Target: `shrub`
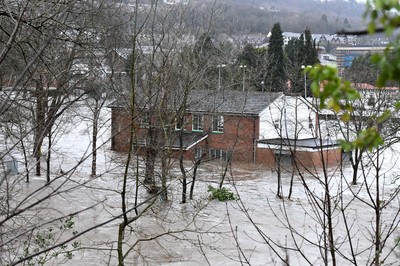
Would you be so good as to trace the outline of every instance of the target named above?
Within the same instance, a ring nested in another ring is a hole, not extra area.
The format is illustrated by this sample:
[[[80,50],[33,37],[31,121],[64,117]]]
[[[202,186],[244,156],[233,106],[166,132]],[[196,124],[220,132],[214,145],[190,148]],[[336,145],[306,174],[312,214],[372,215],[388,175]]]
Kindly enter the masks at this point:
[[[238,198],[236,196],[234,193],[223,187],[224,188],[214,188],[213,186],[209,185],[208,188],[208,192],[211,192],[210,198],[213,200],[213,199],[217,199],[220,201],[234,200]]]

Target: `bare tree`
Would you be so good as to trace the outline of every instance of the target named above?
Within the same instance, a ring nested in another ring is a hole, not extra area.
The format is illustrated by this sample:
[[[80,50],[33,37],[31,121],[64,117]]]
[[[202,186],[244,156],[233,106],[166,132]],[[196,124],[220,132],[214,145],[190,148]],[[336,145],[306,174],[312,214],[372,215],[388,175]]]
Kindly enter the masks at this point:
[[[55,254],[65,253],[72,257],[71,252],[79,247],[77,243],[73,243],[79,236],[97,228],[100,224],[93,225],[82,232],[74,232],[74,217],[86,212],[92,207],[98,206],[99,202],[91,202],[89,209],[85,207],[69,212],[65,210],[46,213],[49,209],[50,202],[58,202],[59,197],[67,198],[68,193],[77,193],[82,186],[88,185],[88,182],[72,181],[76,170],[89,156],[84,154],[76,164],[63,169],[52,170],[51,165],[55,148],[55,139],[62,139],[65,134],[65,125],[71,118],[68,114],[72,107],[84,94],[75,95],[76,89],[85,90],[84,82],[89,80],[86,72],[92,72],[99,68],[92,66],[90,70],[86,69],[85,57],[89,54],[95,54],[97,48],[94,44],[99,35],[94,22],[99,10],[114,7],[107,2],[70,1],[61,2],[25,1],[3,1],[0,8],[2,22],[0,42],[7,45],[1,47],[0,67],[3,71],[1,75],[2,97],[9,99],[10,104],[1,110],[2,115],[13,109],[14,116],[1,124],[1,136],[6,139],[5,152],[0,155],[1,161],[8,155],[23,153],[24,171],[14,171],[12,177],[7,171],[1,172],[0,185],[2,202],[0,211],[1,237],[1,263],[12,265],[25,262],[42,264],[55,258]],[[37,175],[41,173],[43,157],[46,161],[46,184],[34,182],[24,185],[25,181],[31,181],[29,177],[33,167]],[[29,150],[33,150],[33,155],[36,162],[32,163]]]

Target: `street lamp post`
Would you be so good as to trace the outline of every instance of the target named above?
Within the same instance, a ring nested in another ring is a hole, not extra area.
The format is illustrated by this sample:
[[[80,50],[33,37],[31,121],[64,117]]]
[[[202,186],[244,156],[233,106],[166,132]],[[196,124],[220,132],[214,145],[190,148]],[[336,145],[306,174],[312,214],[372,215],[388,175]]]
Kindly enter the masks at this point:
[[[264,92],[265,86],[265,82],[263,81],[261,81],[261,84],[262,92]]]
[[[305,96],[303,97],[307,98],[307,74],[305,70],[310,67],[312,66],[307,65],[309,66],[302,65],[301,68],[302,69],[304,70],[304,94]]]
[[[218,68],[218,91],[220,91],[221,87],[221,67],[225,67],[226,66],[225,64],[221,64],[217,66]]]
[[[245,69],[248,67],[245,65],[241,65],[238,67],[243,68],[243,91],[245,91]]]

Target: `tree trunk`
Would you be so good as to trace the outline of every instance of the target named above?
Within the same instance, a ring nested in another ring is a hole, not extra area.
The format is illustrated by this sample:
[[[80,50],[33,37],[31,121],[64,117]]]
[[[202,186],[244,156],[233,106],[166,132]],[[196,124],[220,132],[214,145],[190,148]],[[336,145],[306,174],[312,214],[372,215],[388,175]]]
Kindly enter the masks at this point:
[[[155,173],[155,164],[158,153],[157,136],[157,135],[154,128],[153,130],[151,123],[150,123],[146,145],[146,149],[145,168],[145,174],[144,183],[145,185],[154,186],[155,184],[154,171]]]
[[[162,157],[162,166],[161,183],[161,195],[160,193],[161,200],[165,202],[168,201],[167,184],[167,175],[168,171],[167,162],[167,158],[164,154]]]
[[[125,231],[126,224],[125,222],[121,222],[123,223],[119,224],[118,231],[117,251],[118,255],[118,266],[124,266],[123,246],[123,242]]]
[[[91,172],[91,176],[94,177],[96,176],[97,168],[97,143],[98,129],[99,111],[100,113],[99,105],[99,101],[95,96],[95,103],[92,130],[92,161]]]
[[[355,149],[355,151],[354,160],[353,158],[351,159],[352,163],[353,173],[352,180],[352,184],[355,185],[357,184],[358,168],[360,163],[361,157],[361,151],[359,149]]]
[[[48,148],[46,162],[47,169],[46,170],[46,182],[49,183],[50,183],[51,165],[51,153],[52,137],[51,133],[49,133],[48,138]]]
[[[24,158],[24,162],[26,178],[26,182],[29,183],[30,181],[29,169],[28,160],[27,150],[26,149],[23,141],[21,139],[21,145],[23,153]]]
[[[282,198],[282,194],[281,187],[282,189],[281,182],[281,165],[282,157],[281,159],[282,153],[282,146],[280,146],[280,149],[279,154],[277,158],[276,165],[277,163],[277,192],[276,196],[279,198]]]
[[[182,176],[182,181],[181,179],[182,185],[182,202],[180,203],[186,203],[187,195],[187,182],[186,171],[184,167],[183,157],[183,153],[181,150],[181,154],[179,158],[180,168]]]
[[[376,169],[375,178],[376,186],[375,207],[375,242],[374,244],[375,248],[374,261],[374,265],[377,266],[381,265],[380,259],[381,249],[381,230],[380,226],[381,220],[381,203],[379,183],[380,181],[380,164],[379,155],[380,151],[378,148],[377,150]]]
[[[145,173],[144,184],[147,185],[151,185],[149,186],[155,185],[154,173],[155,171],[155,163],[157,154],[154,147],[147,147],[146,152],[145,169]]]
[[[189,197],[192,201],[193,197],[194,190],[196,179],[198,166],[200,165],[201,161],[202,158],[199,158],[199,159],[195,161],[195,163],[193,171],[193,175],[190,189],[190,193]]]
[[[33,154],[36,161],[36,175],[39,176],[41,175],[41,161],[40,163],[44,133],[44,125],[45,115],[44,90],[43,86],[41,82],[36,82],[36,117],[34,125],[34,147]]]
[[[295,170],[294,164],[292,167],[292,171],[291,175],[290,184],[289,188],[288,199],[291,199],[291,196],[293,191],[293,187],[295,172],[296,168]]]
[[[182,181],[181,179],[182,185],[182,199],[181,203],[186,203],[187,197],[187,178],[186,171],[184,166],[184,162],[183,145],[183,129],[181,128],[179,132],[180,153],[179,158],[179,163],[180,169],[182,176]],[[180,125],[183,125],[183,119],[180,118]]]
[[[228,169],[228,168],[230,164],[230,156],[227,156],[227,161],[226,159],[225,165],[224,172],[223,172],[219,186],[220,190],[222,187],[224,182]]]

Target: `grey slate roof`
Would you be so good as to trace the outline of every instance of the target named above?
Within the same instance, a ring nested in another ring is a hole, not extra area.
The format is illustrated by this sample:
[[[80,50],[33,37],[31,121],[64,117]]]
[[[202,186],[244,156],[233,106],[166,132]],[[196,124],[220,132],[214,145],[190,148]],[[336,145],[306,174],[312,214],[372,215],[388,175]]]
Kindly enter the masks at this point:
[[[195,90],[195,89],[189,92],[186,111],[194,113],[215,113],[224,114],[247,115],[255,116],[259,114],[273,102],[284,94],[281,92],[270,92],[240,91],[224,90],[220,91],[206,90]],[[151,102],[156,103],[160,98],[160,96],[156,94],[150,98],[139,92],[136,97],[137,101],[137,107],[140,108],[146,109]],[[182,96],[178,94],[176,95],[171,95],[168,106],[171,110],[175,110],[182,100]],[[120,99],[110,104],[108,107],[115,108],[126,108],[128,105],[128,99]]]
[[[227,90],[223,91],[193,90],[189,96],[187,112],[208,112],[228,114],[258,115],[274,101],[279,97],[283,95],[281,92],[274,93],[268,92],[256,92],[252,91],[248,92]]]

